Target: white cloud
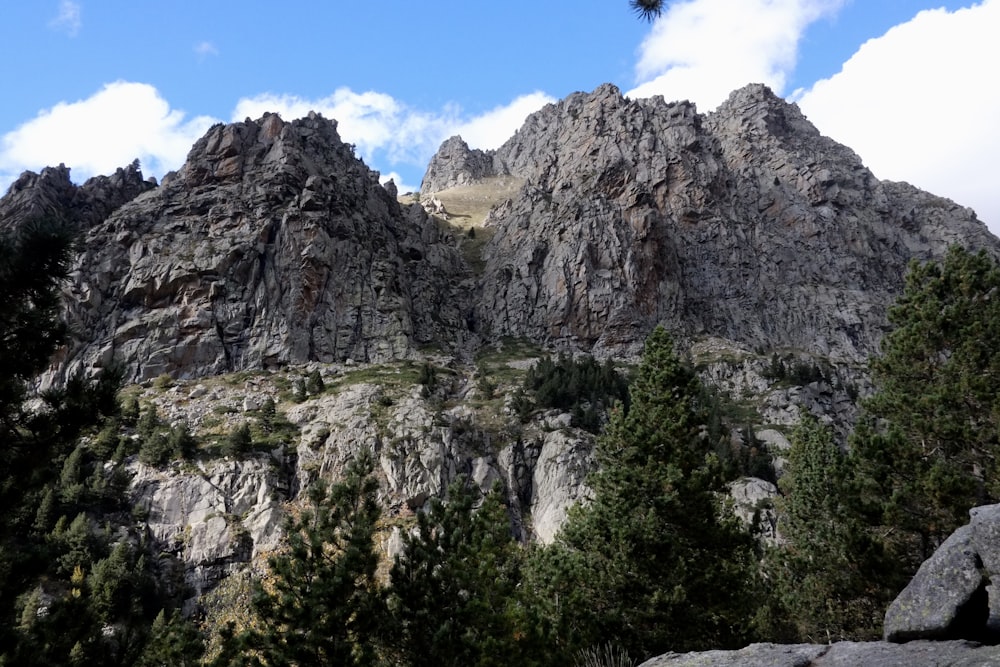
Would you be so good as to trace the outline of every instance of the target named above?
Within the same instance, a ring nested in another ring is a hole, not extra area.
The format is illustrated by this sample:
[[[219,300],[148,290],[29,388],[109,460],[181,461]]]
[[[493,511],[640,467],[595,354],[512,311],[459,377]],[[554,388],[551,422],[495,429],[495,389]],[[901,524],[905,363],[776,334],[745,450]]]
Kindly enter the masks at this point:
[[[106,85],[90,98],[70,103],[61,102],[0,138],[0,180],[5,186],[25,169],[38,170],[45,166],[64,163],[73,170],[74,180],[80,181],[89,176],[109,173],[137,158],[141,160],[144,174],[160,176],[167,171],[181,166],[192,144],[216,120],[202,116],[186,120],[184,112],[171,108],[154,87],[142,83],[117,82]]]
[[[59,5],[58,13],[49,23],[50,28],[64,32],[72,37],[77,35],[82,26],[82,8],[79,2],[75,2],[72,0],[62,0]]]
[[[540,92],[518,97],[508,105],[497,107],[477,117],[465,118],[457,107],[448,106],[436,112],[421,111],[407,106],[389,95],[372,91],[357,93],[347,88],[340,88],[328,97],[311,100],[291,95],[266,94],[239,100],[232,117],[234,121],[260,117],[266,112],[276,112],[286,119],[301,118],[313,110],[338,122],[338,132],[343,140],[356,145],[359,152],[369,164],[409,165],[423,169],[443,140],[458,133],[473,147],[487,149],[497,147],[517,131],[527,115],[554,99]]]
[[[457,122],[453,112],[446,110],[440,114],[432,114],[408,108],[389,95],[372,91],[357,93],[347,88],[339,88],[330,96],[311,100],[292,95],[264,94],[239,100],[232,115],[234,121],[259,118],[266,112],[277,112],[287,120],[303,117],[310,111],[315,111],[328,118],[338,120],[338,131],[344,141],[355,144],[362,155],[370,157],[377,151],[386,153],[392,161],[411,161],[426,153],[430,145],[436,150],[438,138]]]
[[[202,116],[188,119],[183,111],[176,110],[149,84],[116,81],[85,100],[58,103],[0,138],[0,187],[5,188],[24,170],[63,163],[72,168],[76,183],[94,175],[109,173],[139,157],[145,175],[159,176],[182,165],[192,145],[216,119]],[[420,187],[406,182],[422,171],[443,140],[460,132],[473,147],[495,148],[514,133],[528,114],[553,99],[539,92],[519,97],[509,105],[498,107],[478,117],[466,118],[457,107],[447,106],[435,113],[410,108],[386,94],[375,92],[356,93],[343,87],[326,98],[310,100],[290,95],[267,94],[239,100],[232,115],[232,121],[261,117],[265,112],[277,112],[289,120],[307,115],[311,109],[337,121],[342,140],[354,144],[369,165],[389,171],[401,193]]]
[[[941,9],[921,12],[915,18],[864,44],[835,76],[818,82],[797,100],[804,113],[824,133],[854,149],[878,178],[905,181],[973,208],[994,233],[1000,233],[1000,191],[995,163],[1000,152],[1000,87],[988,80],[1000,59],[1000,0],[987,0],[972,7],[951,12]]]
[[[654,24],[652,30],[640,47],[636,72],[639,85],[626,94],[631,97],[664,96],[668,101],[686,99],[695,102],[702,112],[711,110],[723,102],[731,91],[753,82],[765,83],[779,93],[784,89],[787,75],[795,66],[798,42],[808,25],[825,16],[832,16],[847,0],[688,0],[673,3]]]
[[[215,56],[219,54],[219,51],[215,44],[209,41],[202,41],[195,45],[193,50],[200,60],[210,56]]]
[[[520,96],[508,105],[497,107],[460,125],[452,134],[460,134],[470,147],[486,150],[498,148],[519,129],[529,115],[546,105],[557,101],[552,97],[539,91],[529,94]]]

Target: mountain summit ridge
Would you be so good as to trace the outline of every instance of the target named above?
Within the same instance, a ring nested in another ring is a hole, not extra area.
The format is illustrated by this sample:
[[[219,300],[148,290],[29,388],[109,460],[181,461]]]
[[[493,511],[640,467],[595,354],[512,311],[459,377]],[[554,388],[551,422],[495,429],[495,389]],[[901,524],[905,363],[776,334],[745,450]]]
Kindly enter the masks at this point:
[[[519,176],[526,183],[517,196],[494,210],[487,224],[496,231],[485,252],[480,319],[489,335],[548,340],[605,354],[636,353],[645,333],[660,323],[684,337],[716,336],[750,349],[790,348],[856,364],[876,351],[888,307],[899,292],[908,261],[938,258],[952,242],[997,253],[997,241],[972,211],[904,184],[878,181],[852,150],[820,134],[798,109],[758,83],[734,91],[716,111],[702,116],[690,102],[667,103],[660,97],[631,101],[610,84],[589,93],[576,93],[529,116],[520,130],[495,152],[473,151],[453,137],[431,161],[424,183],[429,188],[499,175]],[[461,170],[473,163],[476,173]]]
[[[64,290],[67,318],[74,334],[47,382],[121,358],[132,382],[167,374],[190,377],[316,361],[379,361],[412,357],[428,346],[452,354],[512,337],[605,356],[635,356],[651,328],[662,323],[686,345],[703,338],[721,339],[738,348],[751,351],[791,350],[856,365],[874,353],[909,261],[940,258],[952,242],[1000,256],[1000,243],[971,210],[905,184],[878,180],[852,150],[822,135],[797,108],[758,83],[738,89],[714,112],[702,115],[691,102],[625,98],[617,87],[606,83],[590,93],[575,93],[530,115],[517,133],[495,151],[472,150],[458,136],[445,141],[428,166],[423,194],[508,174],[524,185],[487,215],[481,253],[472,258],[458,231],[413,205],[402,205],[339,137],[336,122],[314,113],[290,122],[270,113],[255,121],[213,126],[193,147],[184,166],[157,185],[143,181],[135,165],[110,178],[98,203],[81,212],[88,186],[73,186],[61,170],[23,176],[0,202],[0,224],[9,226],[33,213],[75,219],[85,231],[71,284]]]

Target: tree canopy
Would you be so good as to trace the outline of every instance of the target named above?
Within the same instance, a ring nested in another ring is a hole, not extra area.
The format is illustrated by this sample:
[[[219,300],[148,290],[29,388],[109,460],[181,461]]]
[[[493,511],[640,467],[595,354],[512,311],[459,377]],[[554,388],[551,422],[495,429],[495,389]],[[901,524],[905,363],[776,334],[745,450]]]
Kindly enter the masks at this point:
[[[903,293],[889,313],[892,330],[883,338],[881,354],[871,364],[877,391],[864,404],[864,415],[853,437],[851,463],[858,476],[862,496],[873,521],[892,527],[901,539],[898,544],[912,570],[956,528],[968,521],[968,509],[1000,498],[997,475],[1000,428],[1000,269],[985,252],[972,253],[953,246],[942,261],[911,265]]]
[[[752,540],[719,499],[725,480],[706,426],[712,417],[701,384],[693,370],[676,356],[670,336],[660,327],[647,339],[643,357],[630,389],[631,409],[616,411],[597,447],[597,470],[592,477],[593,500],[573,509],[553,546],[542,551],[533,565],[531,584],[544,592],[542,602],[556,642],[570,650],[610,641],[623,647],[634,657],[648,657],[669,650],[740,646],[750,635],[749,619],[753,617],[756,566]]]

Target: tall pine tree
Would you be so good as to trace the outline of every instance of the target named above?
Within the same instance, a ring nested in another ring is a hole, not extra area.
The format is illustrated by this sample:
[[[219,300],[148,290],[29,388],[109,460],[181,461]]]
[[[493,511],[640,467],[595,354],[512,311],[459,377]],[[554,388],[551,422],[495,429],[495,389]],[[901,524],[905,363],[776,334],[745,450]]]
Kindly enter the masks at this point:
[[[770,586],[778,607],[772,610],[768,632],[771,639],[820,643],[836,640],[870,640],[880,637],[882,615],[893,594],[894,583],[890,566],[878,542],[874,540],[856,510],[851,474],[846,455],[834,441],[832,431],[805,411],[794,433],[780,485],[782,494],[777,503],[781,541],[769,549],[765,561]]]
[[[646,342],[642,361],[630,388],[631,405],[628,412],[616,411],[597,447],[597,472],[591,476],[592,501],[574,508],[553,546],[540,550],[533,559],[529,580],[542,594],[538,598],[553,641],[564,653],[611,641],[625,648],[633,658],[642,658],[668,651],[741,646],[750,636],[755,604],[756,564],[753,541],[720,500],[725,480],[706,426],[712,420],[706,394],[693,370],[676,356],[669,333],[658,327]]]
[[[515,663],[529,666],[533,657],[526,634],[519,626],[519,615],[514,608],[519,577],[519,546],[513,539],[509,517],[498,487],[487,495],[478,510],[473,508],[479,494],[463,476],[449,486],[447,503],[435,498],[427,511],[419,514],[416,529],[404,535],[404,550],[391,571],[390,605],[395,629],[399,663],[414,667],[497,667]]]
[[[942,261],[911,265],[903,294],[888,314],[893,330],[883,338],[881,355],[871,362],[877,391],[864,405],[865,412],[852,441],[852,466],[857,470],[861,495],[872,522],[884,526],[906,570],[912,572],[955,528],[967,522],[970,507],[1000,499],[998,447],[1000,443],[1000,286],[1000,266],[984,252],[974,254],[953,246]]]
[[[320,479],[309,488],[310,506],[286,526],[287,547],[270,559],[267,580],[257,583],[253,601],[256,622],[246,632],[228,638],[216,665],[266,665],[270,667],[304,667],[308,665],[372,665],[375,659],[378,637],[385,619],[384,598],[375,579],[378,558],[373,541],[380,512],[376,497],[378,485],[373,476],[373,457],[366,452],[348,464],[342,481],[329,485]]]
[[[67,276],[72,255],[74,231],[63,224],[37,219],[0,233],[0,386],[0,505],[5,509],[0,515],[0,664],[123,664],[131,660],[143,638],[143,616],[123,620],[108,602],[123,600],[121,583],[104,576],[120,560],[86,513],[117,508],[121,500],[117,483],[109,485],[92,454],[79,447],[80,435],[94,432],[119,410],[116,395],[122,378],[118,369],[110,368],[92,380],[75,374],[63,385],[43,392],[31,410],[26,408],[31,382],[47,365],[66,332],[59,318],[59,285]]]

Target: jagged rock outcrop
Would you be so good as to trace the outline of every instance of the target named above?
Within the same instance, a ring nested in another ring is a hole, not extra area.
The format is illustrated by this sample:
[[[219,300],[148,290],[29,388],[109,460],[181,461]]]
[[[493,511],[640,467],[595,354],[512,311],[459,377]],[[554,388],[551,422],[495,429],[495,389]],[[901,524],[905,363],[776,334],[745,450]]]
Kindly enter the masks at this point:
[[[130,486],[134,505],[143,515],[150,535],[160,552],[172,554],[183,563],[185,583],[192,595],[198,596],[214,587],[225,576],[244,567],[250,559],[279,546],[285,514],[281,503],[290,497],[289,476],[282,473],[282,462],[266,456],[239,461],[220,460],[163,469],[150,468],[134,460],[129,467],[132,478]]]
[[[1000,643],[1000,591],[996,588],[1000,579],[1000,504],[970,509],[970,523],[957,529],[920,568],[909,584],[892,603],[885,614],[884,635],[888,641],[907,641],[919,639],[963,638]]]
[[[610,355],[634,356],[654,324],[666,324],[713,382],[737,396],[756,396],[762,424],[787,425],[798,419],[798,405],[829,416],[838,429],[853,419],[856,370],[874,352],[909,260],[939,257],[951,242],[1000,254],[1000,244],[970,210],[902,183],[879,182],[851,150],[822,136],[797,109],[758,84],[736,91],[715,113],[701,114],[689,103],[627,99],[608,84],[589,94],[577,93],[530,116],[517,134],[496,151],[475,151],[456,136],[446,142],[430,164],[422,188],[426,194],[503,175],[523,187],[492,209],[478,242],[462,246],[418,205],[403,207],[338,136],[335,122],[314,114],[288,123],[271,113],[256,121],[214,126],[193,147],[184,166],[157,185],[143,179],[136,165],[73,186],[65,166],[22,176],[0,202],[0,228],[40,214],[73,222],[85,232],[64,297],[71,338],[42,384],[58,382],[74,371],[125,361],[128,381],[140,382],[166,373],[182,379],[321,361],[325,365],[408,359],[425,346],[467,361],[475,347],[512,337]],[[419,392],[384,398],[378,385],[356,382],[342,392],[310,401],[289,413],[304,430],[293,477],[301,484],[320,474],[335,476],[346,459],[361,446],[376,450],[386,506],[413,512],[463,472],[484,489],[501,480],[520,536],[550,541],[571,503],[586,496],[584,477],[590,464],[591,440],[557,424],[501,434],[478,425],[462,393],[445,409],[433,408]],[[773,349],[802,360],[827,359],[833,374],[799,388],[765,378],[764,364]],[[191,563],[230,557],[199,548]],[[480,263],[462,258],[488,237]],[[247,396],[236,409],[258,406]],[[222,535],[217,520],[208,534]]]
[[[271,114],[257,121],[215,126],[194,145],[182,170],[165,176],[161,186],[132,199],[86,233],[65,296],[68,323],[76,336],[61,355],[61,376],[79,366],[101,366],[116,357],[127,364],[129,380],[136,381],[166,373],[179,377],[211,375],[244,368],[264,368],[305,361],[373,361],[405,357],[418,345],[462,341],[469,309],[465,281],[469,272],[459,253],[418,206],[402,208],[336,133],[336,122],[314,115],[288,123]]]
[[[841,642],[830,645],[799,644],[801,645],[755,644],[737,651],[711,651],[683,654],[668,654],[645,661],[640,667],[896,667],[905,665],[924,667],[968,667],[1000,664],[1000,647],[980,645],[974,642],[962,641],[932,642],[918,641],[903,645],[884,642]]]
[[[431,497],[445,497],[448,486],[458,475],[464,475],[485,494],[498,482],[507,494],[507,503],[516,537],[551,543],[570,506],[586,495],[585,478],[590,469],[593,440],[589,433],[569,428],[558,431],[545,431],[530,426],[519,437],[507,432],[516,427],[514,423],[486,428],[465,404],[443,411],[432,409],[418,385],[404,397],[390,400],[382,387],[362,383],[289,410],[289,419],[304,426],[298,450],[298,477],[304,484],[318,476],[335,477],[362,448],[373,449],[379,465],[379,476],[382,481],[382,503],[391,514],[411,513],[424,507]]]
[[[525,182],[516,195],[493,208],[478,280],[445,229],[416,206],[402,207],[336,133],[336,123],[316,115],[286,123],[275,115],[212,128],[195,144],[184,167],[157,186],[142,180],[136,165],[74,187],[64,167],[22,176],[0,203],[0,218],[6,226],[39,212],[75,220],[87,231],[65,300],[74,337],[45,382],[57,381],[76,368],[102,366],[116,356],[127,363],[130,381],[166,373],[185,377],[311,361],[375,361],[406,357],[425,344],[448,350],[510,336],[605,354],[634,356],[654,324],[665,324],[685,345],[714,338],[754,352],[785,350],[827,358],[836,364],[861,363],[874,352],[909,260],[937,257],[954,242],[1000,254],[1000,244],[970,210],[902,183],[879,182],[852,151],[821,135],[797,109],[758,84],[738,90],[712,114],[701,114],[689,103],[625,99],[612,84],[588,94],[577,93],[530,116],[520,130],[497,151],[475,151],[457,136],[445,142],[427,170],[422,189],[434,191],[505,175]]]
[[[908,261],[941,256],[950,242],[997,252],[1000,246],[970,210],[905,185],[878,181],[851,150],[821,135],[797,109],[758,84],[735,91],[717,111],[702,116],[690,102],[667,103],[660,97],[629,101],[612,85],[603,85],[590,94],[576,93],[531,115],[515,136],[494,152],[474,152],[456,139],[448,140],[424,181],[431,190],[463,180],[447,163],[474,164],[464,178],[509,174],[527,180],[519,195],[494,209],[487,223],[496,231],[486,250],[477,320],[488,337],[520,336],[609,353],[634,352],[646,333],[658,322],[684,337],[716,336],[755,349],[798,349],[843,362],[861,362],[877,349],[888,307],[900,290]]]
[[[431,193],[471,183],[495,174],[492,155],[478,149],[471,149],[460,136],[453,136],[443,143],[431,160],[421,184],[421,193]]]
[[[51,218],[76,224],[85,229],[100,223],[115,210],[140,194],[156,186],[155,180],[144,180],[136,162],[108,176],[98,176],[88,179],[81,187],[70,182],[70,170],[63,165],[43,169],[41,173],[25,172],[11,185],[6,194],[0,201],[0,229],[12,227],[24,220],[35,218]]]

